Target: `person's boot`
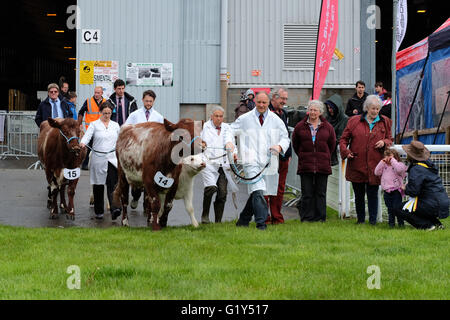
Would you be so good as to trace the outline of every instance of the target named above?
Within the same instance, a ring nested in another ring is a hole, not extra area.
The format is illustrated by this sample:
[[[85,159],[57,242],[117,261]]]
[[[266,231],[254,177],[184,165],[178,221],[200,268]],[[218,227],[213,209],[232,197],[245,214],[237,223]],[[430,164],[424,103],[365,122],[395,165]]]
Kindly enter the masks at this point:
[[[203,208],[202,216],[201,221],[202,224],[206,224],[210,223],[209,216],[209,211],[211,203],[212,197],[217,190],[217,186],[209,186],[204,189]]]

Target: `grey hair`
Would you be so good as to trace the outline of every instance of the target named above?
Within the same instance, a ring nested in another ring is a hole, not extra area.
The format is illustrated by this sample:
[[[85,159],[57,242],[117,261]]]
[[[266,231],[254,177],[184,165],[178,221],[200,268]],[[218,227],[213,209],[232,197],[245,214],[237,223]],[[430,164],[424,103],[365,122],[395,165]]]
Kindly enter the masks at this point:
[[[287,89],[283,87],[274,87],[271,91],[270,95],[270,99],[275,99],[279,97],[280,96],[280,92],[283,91],[287,92]]]
[[[59,92],[60,90],[59,86],[55,83],[52,83],[48,85],[48,90],[46,91],[49,91],[54,88],[56,88]]]
[[[325,110],[325,106],[323,102],[319,100],[312,100],[308,102],[307,110],[309,111],[310,109],[310,107],[314,106],[318,107],[321,113],[322,114],[323,114]]]
[[[366,112],[368,111],[368,107],[372,105],[377,105],[381,110],[382,104],[382,103],[378,95],[368,95],[363,105],[363,111]]]
[[[220,111],[225,114],[225,110],[220,106],[216,105],[218,106],[214,106],[211,111],[210,114],[211,117],[216,111]]]

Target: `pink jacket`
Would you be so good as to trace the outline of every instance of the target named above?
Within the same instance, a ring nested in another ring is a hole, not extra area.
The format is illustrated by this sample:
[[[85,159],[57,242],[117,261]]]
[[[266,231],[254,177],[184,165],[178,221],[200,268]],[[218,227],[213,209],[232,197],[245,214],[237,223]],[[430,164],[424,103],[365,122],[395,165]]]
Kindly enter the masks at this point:
[[[384,191],[391,192],[397,190],[402,191],[403,182],[406,176],[407,167],[402,162],[398,162],[395,158],[391,158],[391,165],[388,165],[382,160],[379,162],[374,171],[375,175],[381,176],[381,186]]]

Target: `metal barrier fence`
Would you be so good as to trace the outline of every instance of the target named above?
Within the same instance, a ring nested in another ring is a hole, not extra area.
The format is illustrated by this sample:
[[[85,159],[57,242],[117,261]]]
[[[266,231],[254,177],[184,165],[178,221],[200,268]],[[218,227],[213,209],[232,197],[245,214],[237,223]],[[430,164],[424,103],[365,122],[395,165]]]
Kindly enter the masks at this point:
[[[0,159],[4,159],[7,157],[15,157],[17,160],[20,157],[37,157],[37,141],[39,133],[39,129],[34,121],[36,112],[19,112],[0,113],[0,117],[4,119],[4,140],[0,142],[2,146],[2,152],[0,155]]]

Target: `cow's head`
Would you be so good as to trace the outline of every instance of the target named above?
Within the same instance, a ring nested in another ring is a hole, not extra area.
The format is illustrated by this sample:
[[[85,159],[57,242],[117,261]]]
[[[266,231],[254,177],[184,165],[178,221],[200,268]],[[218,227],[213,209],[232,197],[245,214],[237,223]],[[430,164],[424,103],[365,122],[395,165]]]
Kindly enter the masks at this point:
[[[182,163],[183,167],[181,169],[191,176],[195,176],[197,174],[206,167],[206,162],[205,164],[204,158],[202,154],[196,154],[198,155],[194,155],[183,158]]]
[[[62,139],[63,143],[72,154],[73,152],[77,158],[81,152],[81,148],[79,144],[81,137],[82,133],[80,128],[81,120],[77,121],[71,118],[62,119],[58,119],[48,118],[48,122],[50,126],[59,130],[60,135],[60,139]]]
[[[203,127],[204,121],[194,121],[191,119],[182,119],[176,124],[172,123],[166,119],[164,119],[164,125],[167,130],[172,133],[172,141],[182,141],[183,143],[191,148],[191,154],[197,154],[202,152],[206,147],[206,143],[199,137]]]

